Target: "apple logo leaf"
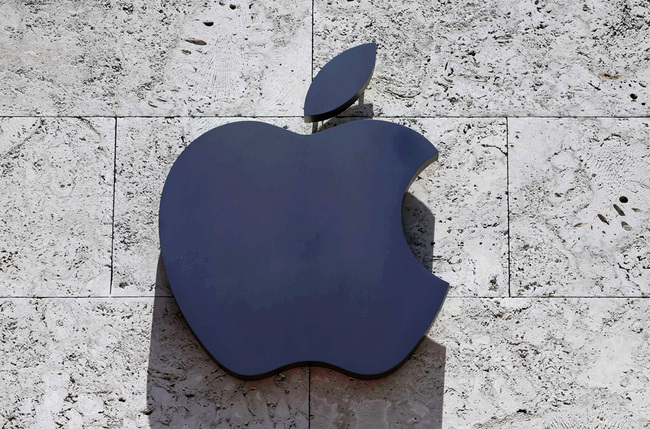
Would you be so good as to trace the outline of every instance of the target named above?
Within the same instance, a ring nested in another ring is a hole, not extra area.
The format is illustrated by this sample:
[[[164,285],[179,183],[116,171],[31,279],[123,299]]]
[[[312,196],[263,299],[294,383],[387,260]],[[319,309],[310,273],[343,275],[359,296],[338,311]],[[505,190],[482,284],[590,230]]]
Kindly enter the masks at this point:
[[[325,65],[315,77],[309,89],[305,101],[304,112],[305,122],[317,122],[333,117],[349,108],[361,95],[367,86],[372,76],[375,65],[377,47],[375,43],[367,43],[347,50],[336,56]]]

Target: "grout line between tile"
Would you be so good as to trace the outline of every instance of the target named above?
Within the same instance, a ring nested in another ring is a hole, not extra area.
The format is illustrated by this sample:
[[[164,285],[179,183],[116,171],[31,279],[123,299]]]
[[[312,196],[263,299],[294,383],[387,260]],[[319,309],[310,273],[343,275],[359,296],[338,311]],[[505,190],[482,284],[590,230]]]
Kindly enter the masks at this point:
[[[542,296],[513,295],[515,296],[447,296],[447,299],[505,299],[503,300],[512,299],[533,299],[537,300],[556,299],[649,299],[650,295],[632,295],[610,296],[599,296],[577,295],[564,295]]]
[[[111,271],[109,289],[109,295],[112,295],[112,288],[114,272],[114,245],[115,223],[115,202],[116,180],[117,173],[116,170],[116,165],[118,124],[118,119],[116,116],[114,119],[115,122],[114,127],[114,154],[113,177],[112,200],[112,215],[111,238]]]
[[[312,0],[311,11],[311,71],[310,69],[311,80],[313,83],[314,75],[314,6],[315,2]],[[307,414],[308,422],[308,429],[312,428],[311,427],[311,365],[309,365],[308,370],[308,416]],[[312,130],[312,135],[316,130],[317,128],[313,127]],[[316,127],[318,123],[316,122]]]
[[[310,72],[311,76],[311,80],[313,81],[314,75],[314,0],[312,0],[311,13],[311,68]]]
[[[501,299],[505,300],[512,299],[532,299],[536,300],[557,299],[650,299],[650,295],[595,296],[581,295],[568,295],[536,296],[516,295],[514,296],[448,296],[447,299]],[[32,299],[36,300],[49,299],[113,299],[117,300],[124,299],[174,299],[174,296],[160,295],[128,295],[124,296],[118,295],[98,295],[96,296],[0,296],[0,299]]]
[[[190,118],[205,119],[209,118],[220,119],[235,119],[264,118],[303,118],[303,115],[205,115],[201,116],[193,115],[121,115],[117,116],[105,115],[0,115],[0,118],[117,118],[158,118],[162,119],[169,118]],[[504,115],[446,115],[442,116],[434,115],[372,115],[376,119],[484,119],[503,119]],[[532,116],[522,116],[510,115],[509,118],[524,119],[650,119],[649,115],[641,116],[618,116],[596,115],[574,116],[546,116],[542,115]],[[368,118],[364,116],[346,115],[338,115],[339,118]]]
[[[511,289],[511,242],[510,219],[510,171],[509,134],[509,122],[508,117],[505,118],[506,132],[506,187],[507,219],[507,235],[508,257],[508,296],[512,298]]]
[[[514,296],[448,296],[447,299],[534,299],[538,300],[555,299],[646,299],[650,298],[650,295],[643,295],[601,296],[575,295],[564,295],[542,296],[512,295]]]
[[[0,296],[0,299],[9,300],[9,299],[26,300],[53,300],[60,299],[64,300],[75,299],[103,299],[107,300],[138,299],[155,299],[162,298],[173,299],[173,296],[127,296],[105,295],[98,295],[96,296]]]
[[[585,296],[581,295],[577,296],[567,295],[541,296],[514,295],[510,297],[505,297],[503,298],[518,299],[646,299],[650,298],[650,296],[646,295],[614,296]]]

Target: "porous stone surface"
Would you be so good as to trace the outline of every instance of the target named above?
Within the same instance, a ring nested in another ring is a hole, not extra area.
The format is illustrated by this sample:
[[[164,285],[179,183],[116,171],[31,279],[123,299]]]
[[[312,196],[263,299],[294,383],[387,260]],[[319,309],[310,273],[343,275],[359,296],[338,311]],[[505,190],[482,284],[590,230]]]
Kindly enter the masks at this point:
[[[302,428],[307,426],[308,390],[307,370],[297,368],[259,382],[242,382],[224,373],[199,345],[181,316],[173,300],[168,298],[106,299],[6,299],[0,302],[0,349],[4,357],[0,365],[0,420],[3,428],[150,428],[171,427],[175,428],[232,427],[269,428],[275,427]]]
[[[181,314],[174,300],[170,298],[155,298],[151,342],[149,350],[149,368],[147,386],[150,415],[149,420],[150,427],[195,428],[210,427],[221,428],[242,427],[253,428],[304,428],[308,426],[309,375],[308,368],[296,368],[256,381],[243,381],[226,374],[198,343]]]
[[[650,8],[644,0],[563,2],[551,0],[472,2],[361,0],[294,1],[86,0],[36,1],[0,0],[0,357],[0,428],[259,428],[650,429],[650,331],[650,226]],[[379,380],[358,380],[318,366],[295,368],[252,383],[229,376],[200,345],[174,302],[159,253],[157,213],[161,191],[172,163],[191,141],[210,128],[240,120],[263,121],[308,135],[312,128],[299,117],[311,79],[335,54],[370,40],[378,43],[377,68],[361,103],[321,125],[321,130],[364,117],[394,121],[423,134],[439,149],[439,159],[419,174],[405,196],[402,213],[405,238],[420,263],[451,285],[448,297],[425,339],[397,371]]]
[[[394,116],[506,116],[647,115],[650,111],[650,61],[647,52],[650,47],[650,10],[643,0],[605,2],[597,0],[577,2],[546,1],[514,2],[507,0],[484,2],[442,2],[423,0],[396,3],[389,0],[329,0],[314,2],[314,72],[318,71],[334,55],[357,44],[375,41],[378,45],[378,58],[374,76],[366,95],[366,101],[376,104],[375,114]]]
[[[5,299],[0,302],[0,348],[3,358],[0,364],[0,420],[5,428],[32,428],[143,427],[147,419],[146,376],[152,308],[152,300],[133,300],[109,301],[92,299]]]
[[[448,298],[432,329],[411,358],[398,370],[384,379],[373,381],[354,380],[328,369],[314,367],[311,371],[311,428],[318,428],[510,428],[642,428],[650,426],[650,411],[646,406],[650,398],[647,388],[650,375],[650,365],[648,361],[650,333],[643,323],[650,310],[650,301],[643,299],[613,299],[579,298],[569,299],[527,298],[514,299]]]
[[[166,116],[177,115],[301,115],[303,102],[311,77],[311,1],[280,1],[244,2],[239,0],[204,2],[185,0],[153,2],[147,0],[98,2],[93,0],[45,2],[27,2],[20,0],[2,1],[0,16],[0,113],[4,115]]]
[[[158,215],[160,196],[169,170],[182,150],[197,137],[215,127],[242,120],[230,118],[119,118],[118,126],[116,165],[114,257],[115,265],[113,273],[112,294],[125,296],[153,295],[170,296],[171,292],[164,283],[156,288],[159,265],[160,246],[158,235]],[[299,118],[264,118],[259,120],[305,135],[310,127]]]
[[[511,239],[512,291],[516,295],[603,296],[650,296],[650,151],[650,121],[646,119],[600,119],[509,119]]]
[[[0,118],[0,227],[0,296],[74,296],[107,295],[110,289],[114,144],[115,120],[110,118]]]
[[[430,140],[439,151],[438,160],[425,169],[412,184],[403,206],[403,220],[406,236],[412,250],[422,263],[436,275],[450,284],[449,296],[508,296],[508,239],[506,132],[505,119],[400,119],[395,121],[420,133]]]

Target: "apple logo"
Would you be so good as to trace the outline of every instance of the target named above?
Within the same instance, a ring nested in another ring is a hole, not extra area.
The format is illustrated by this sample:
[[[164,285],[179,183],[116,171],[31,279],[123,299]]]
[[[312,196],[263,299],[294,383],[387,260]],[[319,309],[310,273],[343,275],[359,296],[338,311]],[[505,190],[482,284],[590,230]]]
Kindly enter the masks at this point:
[[[417,346],[433,322],[445,298],[449,285],[425,269],[410,251],[402,230],[401,207],[406,190],[420,171],[437,159],[437,150],[426,138],[407,127],[379,120],[366,119],[348,122],[310,135],[297,134],[272,125],[251,121],[232,123],[212,129],[196,139],[181,153],[169,172],[162,192],[159,215],[159,229],[162,258],[175,299],[193,332],[206,349],[226,371],[240,378],[261,378],[292,366],[310,364],[326,366],[357,377],[379,377],[398,367]],[[376,44],[356,46],[332,59],[313,80],[305,102],[305,119],[310,122],[328,119],[346,109],[361,96],[374,70]]]

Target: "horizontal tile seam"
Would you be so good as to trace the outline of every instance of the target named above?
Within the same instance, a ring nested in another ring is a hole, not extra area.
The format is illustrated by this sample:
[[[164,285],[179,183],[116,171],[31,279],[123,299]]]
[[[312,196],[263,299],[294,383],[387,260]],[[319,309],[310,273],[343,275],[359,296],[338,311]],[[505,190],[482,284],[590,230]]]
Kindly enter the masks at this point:
[[[565,299],[650,299],[650,296],[641,296],[637,295],[625,296],[572,296],[569,295],[565,296],[448,296],[447,299],[499,299],[503,300],[518,299],[542,300]],[[114,299],[118,300],[123,299],[157,299],[162,298],[169,299],[173,299],[173,296],[157,296],[135,295],[121,296],[99,295],[97,296],[0,296],[1,300],[9,300],[13,299],[22,300],[35,299],[33,300],[52,299],[83,299],[87,300],[94,299],[98,299],[109,300]]]
[[[149,118],[153,119],[157,118],[162,119],[187,118],[204,119],[245,119],[300,118],[304,116],[290,115],[276,115],[244,116],[240,115],[232,116],[216,116],[162,115],[75,115],[0,115],[1,119],[22,118],[47,119],[86,118]],[[352,119],[350,118],[397,119],[498,119],[503,120],[504,118],[517,119],[650,119],[650,115],[642,116],[603,116],[599,115],[579,116],[505,116],[501,115],[489,116],[431,116],[399,115],[397,116],[375,116],[371,117],[361,116],[338,116],[335,118]]]
[[[95,296],[0,296],[0,300],[9,300],[13,299],[22,300],[55,300],[59,299],[68,300],[73,299],[88,300],[95,299],[110,300],[114,299],[118,300],[123,299],[159,299],[157,298],[173,299],[173,296],[137,296],[139,295],[134,296],[128,295],[129,296],[103,295],[99,295]]]
[[[646,299],[650,298],[650,295],[623,295],[617,296],[613,295],[609,296],[601,296],[593,295],[595,296],[581,295],[565,295],[543,296],[532,296],[520,295],[506,296],[508,295],[500,296],[460,296],[448,295],[447,298],[458,299]]]

